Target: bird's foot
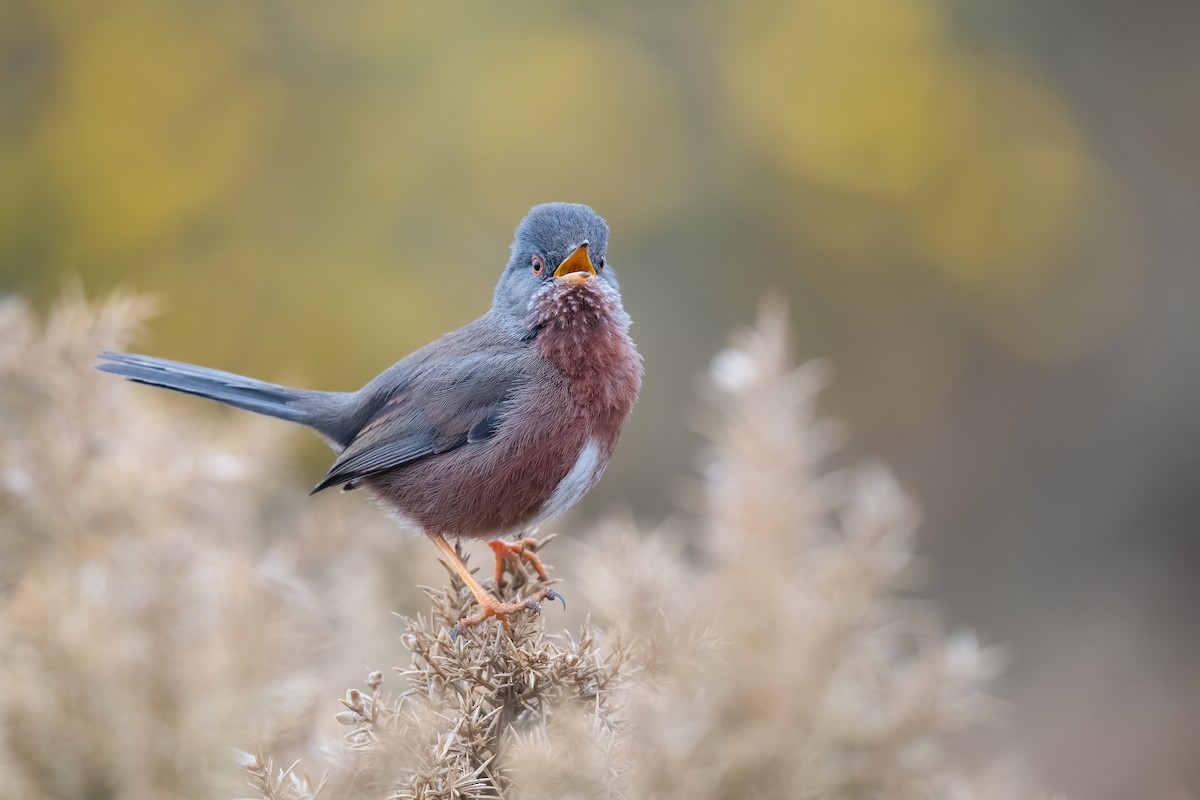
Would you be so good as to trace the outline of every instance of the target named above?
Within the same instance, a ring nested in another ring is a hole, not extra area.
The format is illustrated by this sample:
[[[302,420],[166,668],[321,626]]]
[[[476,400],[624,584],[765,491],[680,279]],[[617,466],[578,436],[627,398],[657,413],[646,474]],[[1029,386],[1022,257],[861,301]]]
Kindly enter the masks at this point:
[[[464,563],[458,551],[448,543],[441,534],[427,533],[430,539],[443,555],[446,565],[471,592],[480,607],[480,611],[459,620],[450,631],[451,642],[464,629],[476,626],[490,618],[496,618],[502,623],[507,633],[513,634],[508,617],[526,610],[540,611],[542,601],[548,599],[561,601],[565,610],[566,604],[562,596],[548,586],[544,586],[527,598],[512,602],[501,602],[482,587]],[[522,559],[530,560],[542,579],[546,579],[545,568],[532,552],[540,545],[531,537],[511,545],[501,542],[491,542],[498,559],[497,578],[502,578],[502,559],[510,559],[518,566],[518,574],[527,575]],[[541,544],[543,545],[553,537],[547,537]]]
[[[500,621],[507,633],[511,636],[513,631],[508,617],[526,610],[540,612],[542,601],[547,599],[561,601],[565,610],[567,604],[561,595],[549,587],[544,587],[529,597],[521,601],[506,603],[498,600],[485,592],[475,596],[481,607],[476,613],[459,620],[450,632],[450,640],[454,641],[462,630],[476,626],[490,618],[495,618]]]
[[[549,541],[549,537],[540,543],[531,535],[514,542],[506,542],[500,539],[489,541],[488,544],[495,556],[496,561],[495,572],[495,582],[498,590],[503,590],[507,585],[504,572],[510,572],[517,579],[517,585],[523,585],[530,577],[525,561],[534,569],[542,583],[549,580],[544,564],[536,554],[538,549]]]

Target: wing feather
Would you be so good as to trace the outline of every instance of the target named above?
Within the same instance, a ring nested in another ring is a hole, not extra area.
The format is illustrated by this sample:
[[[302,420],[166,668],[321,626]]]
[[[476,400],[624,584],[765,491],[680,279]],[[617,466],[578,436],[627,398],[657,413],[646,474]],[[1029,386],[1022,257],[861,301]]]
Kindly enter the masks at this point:
[[[388,398],[365,422],[312,493],[352,481],[365,476],[394,469],[409,463],[491,438],[501,429],[507,407],[507,401],[527,377],[519,354],[506,355],[492,352],[463,357],[450,364],[438,365],[437,370],[419,370],[392,390]]]

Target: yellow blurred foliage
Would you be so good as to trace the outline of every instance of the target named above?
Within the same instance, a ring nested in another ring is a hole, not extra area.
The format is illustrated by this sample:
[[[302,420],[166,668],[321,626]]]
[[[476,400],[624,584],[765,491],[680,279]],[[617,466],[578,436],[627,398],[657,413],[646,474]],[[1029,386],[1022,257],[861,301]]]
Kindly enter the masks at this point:
[[[741,107],[741,134],[770,152],[771,157],[800,180],[875,207],[895,224],[874,229],[823,218],[810,219],[804,231],[834,252],[886,260],[899,250],[969,287],[993,289],[1038,282],[1065,241],[1075,233],[1076,217],[1093,168],[1081,138],[1062,102],[1015,61],[961,46],[949,33],[947,4],[938,0],[805,0],[732,6],[726,90]],[[843,215],[846,208],[838,204],[829,213]]]
[[[177,225],[221,202],[245,175],[263,143],[263,133],[270,119],[270,96],[258,81],[244,74],[241,53],[207,14],[182,15],[155,4],[140,3],[119,7],[115,12],[95,15],[88,24],[71,26],[63,31],[58,93],[44,122],[37,148],[66,208],[68,230],[59,257],[65,265],[118,254],[145,241],[169,235]]]
[[[459,126],[465,171],[473,195],[486,198],[497,214],[510,213],[514,187],[530,205],[547,200],[585,200],[599,208],[625,207],[623,235],[638,234],[655,225],[681,193],[682,145],[686,140],[674,109],[673,93],[652,62],[629,43],[617,39],[598,41],[594,34],[556,27],[522,33],[538,43],[535,58],[526,51],[505,46],[503,38],[484,43],[482,51],[472,51],[479,80],[463,81],[461,75],[447,69],[429,88],[435,96],[446,96],[454,85],[467,85]]]
[[[699,302],[728,303],[725,280],[748,285],[747,297],[801,275],[855,311],[888,302],[896,285],[924,282],[928,297],[945,291],[975,329],[1016,354],[1067,358],[1094,345],[1122,314],[1136,277],[1132,264],[1106,270],[1108,290],[1079,299],[1071,315],[1057,315],[1064,287],[1080,282],[1092,256],[1083,227],[1116,194],[1059,93],[1016,54],[966,38],[954,19],[964,6],[951,0],[782,0],[671,6],[653,11],[554,4],[388,4],[351,7],[273,2],[218,7],[184,1],[81,8],[66,0],[20,0],[0,13],[4,45],[17,68],[0,83],[0,96],[23,97],[0,129],[0,280],[47,298],[65,274],[81,274],[89,288],[128,285],[163,295],[168,316],[155,331],[176,354],[258,373],[275,365],[257,346],[279,351],[284,337],[303,347],[334,387],[346,388],[446,328],[479,314],[504,255],[503,242],[525,208],[551,199],[589,202],[614,223],[616,265],[653,260],[658,276],[686,276]],[[772,263],[730,278],[723,253],[761,217],[770,225]],[[858,274],[851,293],[832,275]]]
[[[744,107],[743,132],[769,146],[780,163],[810,178],[849,190],[894,198],[907,194],[923,181],[937,159],[938,121],[934,116],[943,68],[941,8],[926,0],[804,0],[731,6],[731,29],[726,89]]]

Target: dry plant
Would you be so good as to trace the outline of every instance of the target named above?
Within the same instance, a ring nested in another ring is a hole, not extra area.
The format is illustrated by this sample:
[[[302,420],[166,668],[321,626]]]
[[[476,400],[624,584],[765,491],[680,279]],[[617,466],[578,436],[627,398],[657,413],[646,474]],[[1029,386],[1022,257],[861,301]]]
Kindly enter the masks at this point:
[[[94,308],[69,297],[40,329],[19,302],[0,310],[0,523],[0,651],[0,782],[6,797],[228,797],[249,792],[266,800],[333,798],[997,798],[1033,796],[1019,769],[970,763],[958,746],[997,715],[984,689],[1002,659],[967,633],[946,635],[929,605],[911,598],[910,574],[916,512],[878,464],[826,471],[839,431],[818,419],[814,401],[828,376],[817,363],[793,369],[787,357],[785,314],[772,308],[713,363],[704,428],[711,438],[691,517],[648,532],[620,519],[603,524],[593,537],[552,546],[573,606],[591,613],[569,633],[547,634],[547,617],[523,616],[510,636],[491,624],[449,640],[449,628],[471,605],[470,593],[452,576],[413,574],[412,562],[433,562],[361,503],[297,504],[280,471],[279,427],[239,415],[204,420],[180,416],[182,407],[90,371],[92,352],[120,345],[143,306],[120,298]],[[406,654],[393,674],[373,669],[334,706],[330,687],[351,667],[396,657],[391,618]],[[422,580],[435,584],[420,595],[402,593]]]
[[[624,687],[616,747],[586,735],[540,737],[512,754],[516,780],[528,797],[731,798],[1014,798],[1034,796],[1023,770],[1004,760],[973,767],[960,754],[964,736],[997,719],[997,704],[983,690],[1004,660],[996,648],[981,648],[969,632],[946,636],[929,605],[908,598],[916,513],[887,471],[877,463],[826,472],[821,465],[840,443],[839,429],[818,419],[815,402],[829,375],[819,362],[793,368],[788,359],[786,314],[768,303],[755,330],[744,333],[715,359],[706,391],[709,413],[702,426],[712,440],[693,494],[702,504],[696,520],[646,538],[625,526],[613,529],[587,566],[587,602],[611,615],[596,620],[634,642],[644,670]],[[601,749],[619,759],[616,775],[576,769],[575,752],[589,753],[585,762],[602,761]]]
[[[354,674],[345,669],[345,641],[387,637],[338,601],[349,597],[371,608],[388,608],[407,599],[389,588],[411,586],[415,575],[404,570],[407,539],[361,504],[295,504],[296,486],[280,477],[283,428],[245,415],[181,416],[191,404],[110,379],[92,369],[97,350],[122,346],[149,308],[142,300],[117,297],[93,307],[73,291],[41,325],[18,299],[0,302],[0,794],[6,798],[80,797],[141,799],[229,797],[245,782],[229,755],[234,744],[287,748],[308,737],[322,696],[334,687],[326,673]]]
[[[411,665],[399,671],[402,693],[397,699],[380,695],[377,673],[369,696],[352,689],[338,718],[350,727],[325,787],[334,796],[409,798],[876,798],[1013,798],[1032,795],[1022,774],[1007,764],[973,770],[955,761],[956,739],[996,717],[996,705],[982,689],[1002,664],[999,651],[980,647],[969,632],[946,636],[929,606],[903,597],[917,513],[881,465],[822,472],[820,463],[837,447],[838,431],[815,414],[815,399],[827,377],[819,363],[792,369],[786,356],[786,315],[768,307],[759,325],[716,359],[708,394],[714,418],[705,424],[713,439],[700,487],[705,506],[696,522],[644,535],[630,523],[609,523],[593,547],[578,545],[563,566],[574,575],[568,582],[596,615],[576,638],[546,636],[538,620],[524,620],[511,640],[496,628],[451,644],[445,630],[465,611],[469,596],[460,585],[430,593],[433,615],[407,620]],[[318,793],[296,790],[287,797],[312,798]]]

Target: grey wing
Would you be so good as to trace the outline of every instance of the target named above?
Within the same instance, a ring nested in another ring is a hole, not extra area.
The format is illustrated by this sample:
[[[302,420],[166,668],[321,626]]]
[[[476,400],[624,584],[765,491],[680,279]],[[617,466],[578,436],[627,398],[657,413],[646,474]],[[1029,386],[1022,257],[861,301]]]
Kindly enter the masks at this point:
[[[490,352],[461,358],[454,362],[413,376],[393,390],[386,401],[371,415],[312,492],[351,482],[368,475],[397,468],[413,461],[453,450],[468,444],[492,438],[499,429],[508,399],[527,379],[521,357]]]

